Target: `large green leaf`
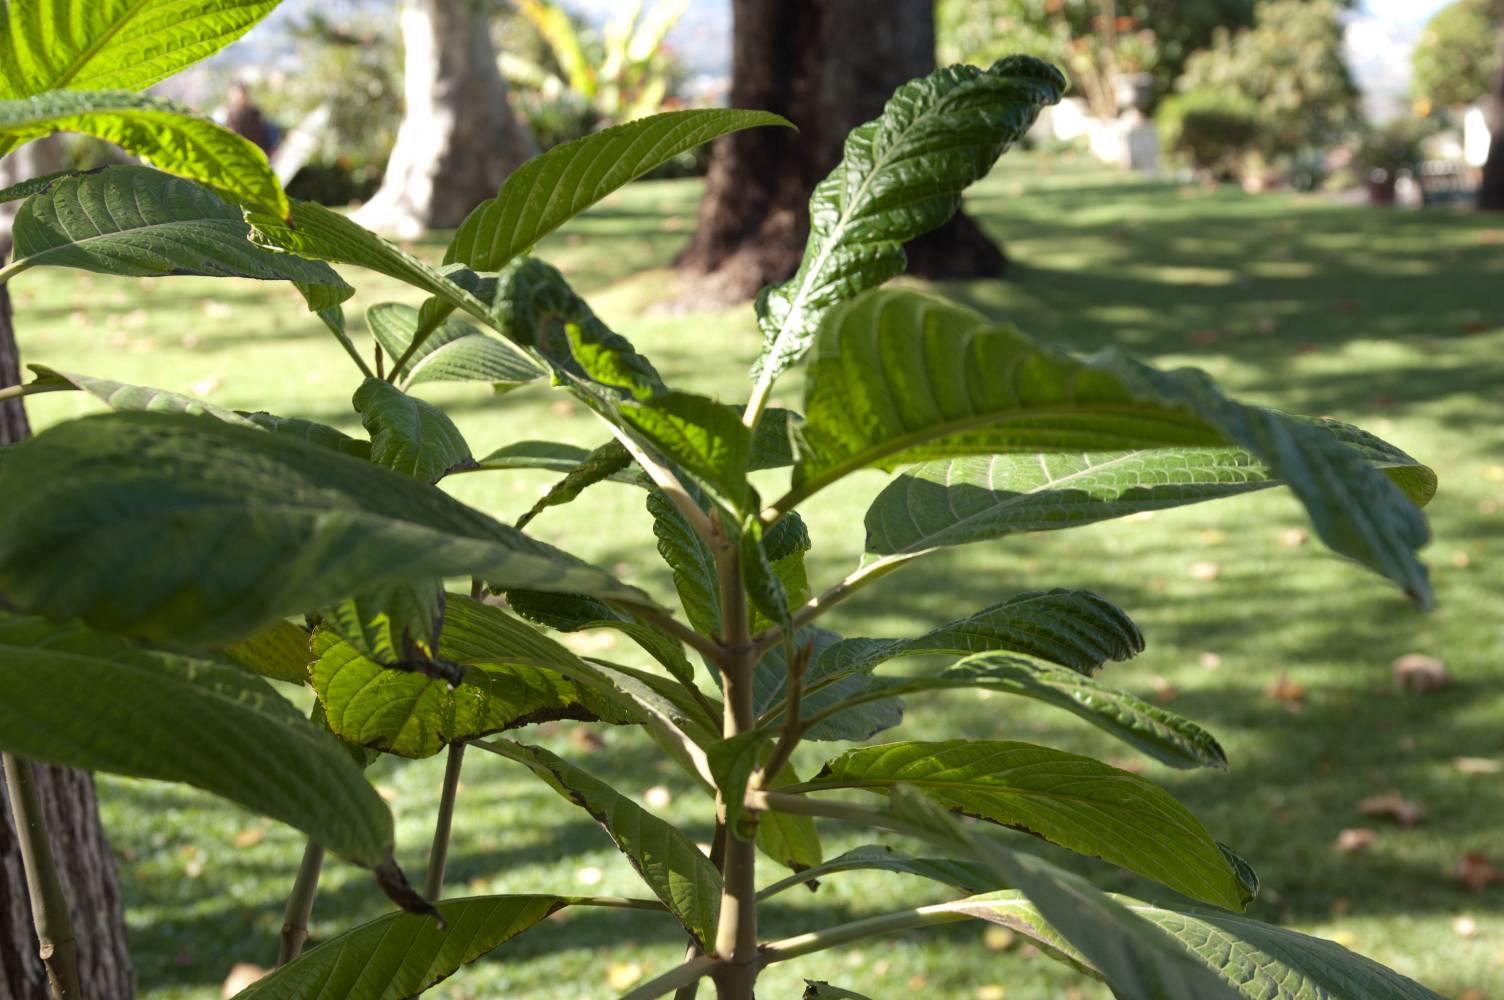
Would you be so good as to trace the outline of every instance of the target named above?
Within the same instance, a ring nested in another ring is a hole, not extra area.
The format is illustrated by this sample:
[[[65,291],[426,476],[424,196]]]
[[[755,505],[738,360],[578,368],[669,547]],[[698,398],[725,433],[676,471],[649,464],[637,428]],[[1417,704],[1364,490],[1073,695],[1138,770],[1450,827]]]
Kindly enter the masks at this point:
[[[385,381],[368,377],[354,393],[353,404],[371,438],[370,460],[377,465],[394,470],[423,483],[434,483],[448,471],[471,460],[470,450],[458,428],[443,410],[432,404],[407,394]]]
[[[495,271],[537,243],[541,238],[620,187],[687,150],[729,132],[762,125],[789,125],[782,117],[766,112],[728,109],[699,109],[664,113],[606,129],[556,147],[526,163],[508,177],[497,196],[482,203],[462,223],[446,252],[445,263],[462,263],[480,271]]]
[[[669,498],[655,488],[648,493],[646,504],[653,521],[653,528],[659,554],[673,572],[673,580],[685,613],[694,629],[705,635],[718,635],[721,627],[720,599],[714,554],[696,533],[693,527]]]
[[[757,826],[755,842],[760,851],[778,864],[797,872],[819,865],[824,859],[822,843],[815,820],[809,816],[770,811],[760,814]],[[785,766],[775,778],[771,787],[775,789],[801,783],[798,775],[791,764]]]
[[[742,422],[736,409],[704,396],[678,391],[667,391],[647,398],[623,402],[618,406],[621,419],[678,468],[689,475],[723,503],[739,514],[748,513],[749,497],[755,496],[746,480],[752,444],[752,433]]]
[[[602,825],[648,886],[702,947],[713,948],[723,882],[719,873],[697,846],[674,826],[654,816],[595,777],[543,749],[497,739],[482,745],[527,766],[562,796],[587,811]]]
[[[431,919],[404,914],[387,914],[329,939],[236,994],[236,1000],[400,1000],[417,995],[511,939],[538,924],[563,907],[574,904],[590,904],[591,900],[547,895],[509,895],[453,899],[436,904],[447,928]]]
[[[432,656],[437,645],[437,633],[443,617],[446,601],[441,579],[410,583],[402,582],[363,591],[326,609],[322,616],[324,624],[352,646],[359,654],[380,664],[395,664],[413,657]]]
[[[866,845],[849,850],[834,858],[768,885],[759,891],[758,899],[764,899],[790,888],[832,874],[849,871],[876,870],[916,876],[954,887],[969,893],[985,892],[999,888],[1002,884],[995,874],[985,866],[972,862],[942,858],[910,856],[885,845]]]
[[[72,390],[87,392],[115,410],[169,412],[211,416],[225,422],[247,427],[258,426],[254,421],[236,412],[187,396],[156,388],[133,385],[102,378],[58,370],[42,365],[33,364],[26,366],[36,375],[32,387],[35,391]]]
[[[327,264],[269,252],[252,244],[240,209],[225,202],[202,185],[145,167],[119,166],[63,179],[23,204],[14,221],[15,270],[44,265],[72,267],[104,274],[135,276],[197,275],[287,280],[321,292],[309,304],[316,308],[347,298],[353,291]]]
[[[441,298],[448,304],[484,318],[489,312],[483,303],[443,274],[339,213],[316,203],[295,201],[287,219],[260,213],[251,217],[250,239],[254,244],[267,250],[322,261],[351,264],[373,270]]]
[[[895,827],[968,855],[992,869],[1002,881],[1017,888],[1047,921],[1051,933],[1030,935],[1046,954],[1105,979],[1119,1000],[1241,1000],[1235,992],[1174,940],[1080,877],[1035,857],[1011,850],[997,838],[968,826],[917,789],[898,785],[889,797]],[[969,901],[948,905],[1023,931],[1024,925],[988,907],[971,908]]]
[[[281,0],[10,0],[0,11],[0,98],[26,97],[51,90],[141,90],[207,57],[241,36],[276,6]]]
[[[389,810],[337,741],[316,727],[261,679],[238,667],[146,649],[75,626],[0,613],[0,748],[22,756],[86,769],[189,784],[300,829],[342,857],[366,867],[380,867],[391,857],[393,830]]]
[[[1009,327],[992,325],[973,311],[913,291],[877,291],[833,311],[822,330],[807,389],[806,423],[795,431],[800,458],[792,492],[774,505],[781,510],[854,470],[968,455],[1013,453],[1035,456],[1048,476],[1050,457],[1143,449],[1244,448],[1295,492],[1327,545],[1393,580],[1422,605],[1432,598],[1426,572],[1415,553],[1430,537],[1424,517],[1398,486],[1366,461],[1366,451],[1319,423],[1237,403],[1224,396],[1206,374],[1189,368],[1163,373],[1112,351],[1083,361],[1038,344]]]
[[[951,740],[940,742],[912,741],[855,749],[829,761],[811,784],[822,789],[854,787],[884,792],[899,784],[916,788],[945,808],[1023,830],[1084,855],[1097,857],[1160,882],[1192,898],[1239,910],[1250,895],[1237,873],[1201,823],[1163,789],[1141,777],[1086,757],[1020,742]]]
[[[893,94],[880,117],[853,130],[846,139],[843,161],[816,188],[810,200],[811,231],[800,267],[792,279],[763,293],[757,311],[765,342],[756,369],[767,382],[797,362],[812,344],[825,313],[832,307],[902,272],[907,262],[901,244],[944,223],[960,208],[962,190],[989,172],[996,160],[1031,126],[1042,107],[1058,102],[1067,82],[1058,70],[1036,59],[1014,55],[984,70],[970,66],[952,66],[905,84]]]
[[[891,658],[942,653],[962,655],[1001,649],[1035,656],[1089,675],[1108,660],[1126,660],[1142,651],[1145,643],[1139,630],[1126,613],[1095,593],[1058,588],[1048,591],[1026,592],[908,640],[847,638],[825,649],[812,663],[808,675],[811,686],[826,678],[870,670]]]
[[[353,438],[331,426],[302,418],[277,416],[263,411],[250,412],[235,411],[240,415],[257,426],[276,434],[284,435],[306,443],[362,459],[368,459],[370,454],[370,442]]]
[[[867,552],[907,558],[939,547],[996,539],[1013,533],[1064,529],[1145,511],[1181,506],[1282,485],[1254,455],[1240,448],[1182,447],[1042,456],[1010,455],[973,456],[921,464],[897,478],[881,492],[866,514]],[[1364,449],[1365,457],[1419,505],[1428,502],[1436,487],[1434,474],[1391,446]],[[1321,424],[1348,442],[1357,443],[1357,429],[1327,421]]]
[[[867,698],[875,685],[873,678],[860,671],[848,671],[837,677],[807,677],[812,688],[801,700],[800,717],[806,720],[848,702],[850,707],[832,714],[811,726],[804,734],[805,739],[819,741],[861,741],[902,723],[903,703],[895,697]],[[781,726],[788,693],[785,647],[779,646],[769,651],[758,664],[753,676],[754,708],[769,727]],[[794,645],[800,649],[811,647],[814,662],[843,640],[838,634],[822,628],[807,626],[796,633]]]
[[[1330,941],[1229,913],[1195,908],[1158,906],[1125,897],[1115,898],[1129,913],[1153,925],[1178,942],[1232,987],[1236,996],[1250,1000],[1441,1000],[1440,995],[1389,969]],[[1085,957],[1065,942],[1028,901],[1012,891],[961,900],[957,907],[979,918],[1005,924],[1051,951],[1061,951],[1083,963]]]
[[[565,633],[594,629],[608,629],[625,635],[648,653],[674,677],[686,686],[694,686],[694,670],[679,640],[658,628],[611,607],[604,602],[581,595],[550,594],[534,591],[513,590],[507,592],[507,601],[515,612],[528,620]]]
[[[398,376],[403,388],[433,381],[489,381],[499,392],[541,378],[544,372],[512,346],[460,320],[450,318],[426,336]],[[419,311],[405,304],[383,303],[371,307],[366,314],[367,323],[374,337],[394,363],[408,352],[419,326]]]
[[[224,658],[262,676],[303,686],[308,680],[308,668],[314,657],[310,650],[310,636],[306,630],[286,621],[278,621],[238,642],[225,647],[217,652]]]
[[[499,585],[591,594],[642,606],[651,599],[604,572],[465,507],[437,490],[371,464],[291,438],[176,413],[112,413],[59,425],[18,446],[0,473],[0,589],[19,607],[56,617],[80,617],[100,628],[189,643],[229,642],[282,617],[329,605],[355,593],[390,584],[462,575],[483,577]]]
[[[430,672],[419,662],[400,670],[374,662],[332,631],[316,632],[311,679],[333,732],[347,742],[411,758],[432,756],[451,743],[544,721],[563,719],[630,721],[621,710],[588,688],[583,688],[540,663],[549,659],[509,641],[513,636],[496,630],[494,617],[477,611],[478,606],[453,596],[443,622],[437,657]]]
[[[1209,767],[1224,768],[1227,764],[1225,753],[1214,737],[1194,722],[1058,664],[1024,659],[993,651],[972,656],[937,674],[896,678],[878,677],[865,689],[843,699],[848,703],[872,701],[931,691],[979,689],[1032,698],[1073,713],[1167,765],[1179,768]]]
[[[164,171],[205,184],[228,199],[285,217],[290,206],[264,152],[249,140],[175,102],[151,96],[116,91],[104,92],[53,91],[23,100],[0,101],[0,144],[17,144],[60,131],[82,133],[114,143]]]

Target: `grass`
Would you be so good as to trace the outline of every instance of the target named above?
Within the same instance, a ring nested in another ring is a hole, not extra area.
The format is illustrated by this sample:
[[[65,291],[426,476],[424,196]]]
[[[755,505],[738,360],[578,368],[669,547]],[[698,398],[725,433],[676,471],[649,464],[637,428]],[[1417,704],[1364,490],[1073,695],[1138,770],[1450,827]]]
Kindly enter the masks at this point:
[[[1504,866],[1504,778],[1457,767],[1457,757],[1504,760],[1504,689],[1501,684],[1504,502],[1504,221],[1481,216],[1337,206],[1314,198],[1180,188],[1041,157],[1015,157],[974,191],[969,204],[1019,262],[1008,278],[942,289],[1049,342],[1086,351],[1115,342],[1161,364],[1198,364],[1243,398],[1362,423],[1438,468],[1443,488],[1429,511],[1436,539],[1429,552],[1440,607],[1424,616],[1383,582],[1301,540],[1302,515],[1288,495],[1273,493],[945,553],[913,566],[834,612],[831,624],[848,635],[900,636],[1023,589],[1052,586],[1092,587],[1129,610],[1145,629],[1149,651],[1106,676],[1202,722],[1222,739],[1233,765],[1227,773],[1184,773],[1142,764],[1259,869],[1265,888],[1252,913],[1341,941],[1453,998],[1504,999],[1504,885],[1472,893],[1451,872],[1468,851]],[[32,272],[17,282],[18,324],[28,360],[192,393],[225,405],[319,418],[355,431],[353,369],[288,289],[238,282],[116,280],[62,272]],[[186,789],[105,777],[100,799],[121,871],[141,995],[156,1000],[212,998],[233,962],[269,963],[301,844],[297,835]],[[644,184],[615,196],[540,249],[676,384],[735,400],[748,391],[743,373],[758,347],[750,312],[660,314],[648,308],[670,281],[662,268],[693,222],[695,183]],[[629,869],[590,820],[506,762],[471,753],[466,765],[448,892],[640,892]],[[1106,998],[1105,991],[977,924],[904,936],[775,968],[761,993],[795,997],[800,976],[828,979],[875,996]],[[629,913],[567,911],[427,994],[434,997],[605,997],[680,960],[682,940],[666,921]],[[902,735],[1019,738],[1142,766],[1107,737],[1039,706],[955,695],[915,700]],[[651,552],[639,495],[603,487],[535,522],[537,533],[667,595],[668,575]],[[512,440],[558,433],[585,445],[604,439],[582,408],[541,388],[497,398],[478,388],[439,386],[423,392],[450,407],[478,455]],[[709,805],[634,732],[605,731],[605,749],[588,750],[573,725],[548,726],[538,739],[640,797],[659,785],[671,796],[665,813],[709,838]],[[776,936],[940,897],[940,891],[898,876],[847,874],[782,899],[765,923]],[[861,553],[861,512],[883,478],[869,472],[822,494],[808,507],[816,585],[841,575]],[[443,758],[414,762],[385,759],[372,772],[397,813],[400,860],[420,877]],[[363,872],[332,863],[315,914],[315,936],[325,938],[387,908]],[[547,477],[491,473],[458,480],[461,498],[509,520],[530,504]],[[1397,691],[1389,663],[1412,650],[1443,658],[1453,685],[1426,696]],[[1361,799],[1390,792],[1421,803],[1425,821],[1408,829],[1358,813]],[[81,396],[47,395],[30,401],[40,426],[99,408]],[[413,298],[386,280],[359,274],[360,304]],[[1369,851],[1344,855],[1333,848],[1340,831],[1363,825],[1379,833]],[[1082,864],[1104,887],[1144,891],[1125,875]],[[861,842],[836,829],[828,853]],[[806,770],[829,747],[801,751]],[[781,393],[796,402],[797,377]]]

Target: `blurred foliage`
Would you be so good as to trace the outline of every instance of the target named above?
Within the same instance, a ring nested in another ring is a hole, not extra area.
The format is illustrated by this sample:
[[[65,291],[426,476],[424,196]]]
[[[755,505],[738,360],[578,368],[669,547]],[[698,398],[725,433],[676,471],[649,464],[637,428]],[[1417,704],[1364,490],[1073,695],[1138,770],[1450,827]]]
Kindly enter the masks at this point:
[[[396,19],[392,16],[360,15],[336,19],[314,12],[292,29],[301,66],[294,85],[283,86],[266,95],[267,110],[287,132],[319,108],[327,106],[330,118],[314,161],[331,165],[341,158],[358,166],[383,165],[395,140],[403,110],[403,75],[401,38]]]
[[[1219,91],[1243,95],[1257,106],[1260,126],[1256,152],[1269,159],[1289,157],[1305,149],[1324,146],[1340,138],[1360,123],[1359,95],[1343,55],[1343,4],[1335,0],[1271,0],[1259,6],[1255,26],[1234,33],[1219,28],[1210,47],[1191,56],[1179,85],[1183,91]]]
[[[1495,0],[1457,0],[1437,12],[1426,25],[1412,54],[1414,96],[1440,108],[1451,108],[1472,104],[1489,93],[1494,75],[1500,71],[1497,41],[1503,6]]]
[[[1243,156],[1258,140],[1261,129],[1258,104],[1240,92],[1222,89],[1199,89],[1171,95],[1164,99],[1157,110],[1156,120],[1163,148],[1173,156],[1183,160],[1204,176],[1221,180],[1236,176]]]
[[[1358,147],[1355,162],[1366,170],[1382,170],[1392,176],[1403,170],[1417,170],[1425,158],[1424,142],[1438,131],[1438,123],[1431,119],[1404,117],[1368,131]]]
[[[618,5],[614,19],[597,31],[553,0],[516,0],[516,25],[502,51],[499,64],[542,148],[580,137],[599,128],[636,119],[665,108],[682,79],[684,71],[666,43],[667,35],[688,8],[688,0],[659,0],[646,8],[642,0],[626,0]]]
[[[1251,26],[1258,0],[988,0],[939,0],[936,7],[941,62],[988,63],[1009,52],[1022,51],[1050,60],[1068,69],[1079,86],[1083,81],[1077,64],[1088,59],[1101,68],[1104,51],[1101,42],[1108,17],[1113,21],[1111,36],[1117,41],[1112,51],[1121,73],[1148,72],[1153,76],[1153,102],[1170,93],[1190,54],[1210,44],[1216,29]]]

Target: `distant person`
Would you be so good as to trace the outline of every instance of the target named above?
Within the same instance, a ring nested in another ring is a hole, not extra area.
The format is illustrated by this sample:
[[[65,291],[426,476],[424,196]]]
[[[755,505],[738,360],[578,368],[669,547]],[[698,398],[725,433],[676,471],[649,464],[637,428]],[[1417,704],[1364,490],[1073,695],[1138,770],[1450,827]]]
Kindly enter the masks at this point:
[[[237,82],[231,85],[224,114],[224,125],[250,141],[269,154],[275,149],[279,132],[266,118],[259,107],[255,104],[245,84]]]

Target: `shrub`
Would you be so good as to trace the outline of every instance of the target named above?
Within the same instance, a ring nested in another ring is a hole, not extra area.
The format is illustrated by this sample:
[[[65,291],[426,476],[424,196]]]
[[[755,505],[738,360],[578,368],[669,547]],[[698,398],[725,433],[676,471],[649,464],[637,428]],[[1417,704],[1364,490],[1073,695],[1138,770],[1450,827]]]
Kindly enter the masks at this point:
[[[939,297],[877,287],[904,269],[903,243],[953,216],[961,197],[1065,86],[1056,69],[1024,57],[939,71],[903,86],[879,119],[853,132],[841,163],[813,195],[810,242],[796,276],[760,296],[755,314],[765,340],[748,399],[725,402],[673,387],[529,249],[565,221],[670,157],[730,130],[787,124],[756,110],[679,111],[608,129],[533,159],[463,223],[436,269],[319,205],[285,199],[253,146],[152,99],[117,92],[57,91],[50,70],[8,79],[0,129],[10,142],[62,127],[118,136],[177,176],[136,165],[40,180],[2,194],[24,197],[5,281],[44,264],[126,276],[227,275],[294,282],[357,369],[352,396],[366,435],[48,368],[4,394],[86,391],[115,411],[58,425],[0,454],[0,749],[25,757],[194,785],[303,830],[311,840],[289,901],[280,968],[241,997],[410,997],[565,907],[627,907],[683,930],[687,959],[626,996],[688,995],[707,976],[726,1000],[746,1000],[764,967],[880,934],[973,918],[1002,923],[1129,1000],[1436,996],[1339,946],[1239,916],[1258,886],[1252,869],[1161,788],[1128,770],[1019,740],[900,740],[835,752],[816,773],[796,774],[790,757],[803,742],[862,742],[901,721],[901,699],[944,690],[986,690],[1054,705],[1176,768],[1225,767],[1218,741],[1195,723],[1096,680],[1097,668],[1140,652],[1143,637],[1126,613],[1093,593],[1042,586],[908,637],[844,637],[828,628],[828,611],[931,551],[1287,485],[1328,545],[1429,605],[1422,516],[1435,476],[1397,449],[1353,427],[1237,403],[1198,370],[1161,371],[1114,352],[1078,359]],[[502,755],[600,823],[644,881],[639,898],[581,896],[572,889],[440,900],[447,846],[466,748]],[[708,857],[686,833],[571,762],[521,740],[514,730],[559,717],[637,728],[696,783],[716,830]],[[522,531],[589,489],[640,490],[654,527],[637,551],[671,566],[682,617],[654,596]],[[412,391],[434,379],[572,395],[600,417],[604,442],[589,453],[547,439],[510,441],[479,458],[446,413]],[[765,900],[806,882],[860,867],[933,879],[956,898],[767,941],[757,928]],[[393,816],[361,771],[375,753],[421,757],[449,755],[423,894],[395,866]],[[869,466],[898,471],[866,513],[868,560],[820,591],[804,563],[813,541],[798,510],[827,487]],[[401,908],[300,954],[325,852],[369,870]],[[119,21],[154,6],[138,2],[125,15],[95,7],[54,54],[77,82],[152,83]],[[557,470],[559,483],[512,527],[457,502],[439,484],[524,467]],[[1033,852],[1021,832],[1160,883],[1159,903],[1116,898]],[[374,351],[349,334],[340,305],[352,292],[331,263],[373,270],[412,287],[416,299],[370,309]],[[171,0],[180,19],[156,22],[154,73],[188,62],[193,41],[236,34],[223,0],[203,0],[204,23],[178,36],[183,0]],[[644,667],[575,654],[551,634],[610,628],[640,646]],[[821,822],[872,831],[872,844],[826,859]],[[801,412],[772,405],[777,381],[808,358]],[[266,680],[310,685],[319,704],[308,719]],[[891,671],[890,660],[936,654],[957,659],[941,670]],[[935,855],[907,856],[882,842],[895,831],[928,842]],[[42,929],[67,922],[39,892]],[[68,979],[67,951],[48,950],[55,974]],[[56,874],[33,864],[33,885],[56,887]],[[788,872],[759,881],[759,858]]]
[[[1260,124],[1256,104],[1240,94],[1226,90],[1195,90],[1166,97],[1156,112],[1156,122],[1164,148],[1189,162],[1198,171],[1218,178],[1236,175],[1240,161],[1246,152],[1257,145],[1260,135]]]

